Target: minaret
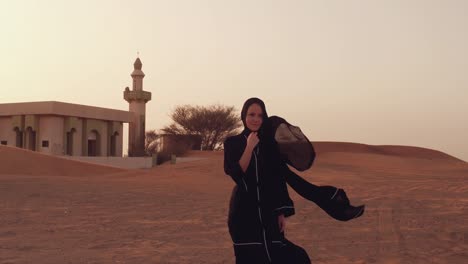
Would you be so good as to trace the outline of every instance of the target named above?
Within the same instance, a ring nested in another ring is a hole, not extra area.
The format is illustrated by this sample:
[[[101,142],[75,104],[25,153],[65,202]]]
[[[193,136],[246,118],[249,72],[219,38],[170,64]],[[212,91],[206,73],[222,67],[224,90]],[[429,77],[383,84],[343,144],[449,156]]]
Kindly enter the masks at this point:
[[[129,110],[133,115],[133,120],[129,124],[128,156],[132,156],[136,157],[145,155],[144,147],[145,145],[145,127],[146,107],[146,103],[151,100],[151,92],[143,91],[143,79],[145,75],[142,71],[142,64],[139,56],[134,63],[134,70],[131,75],[133,82],[132,91],[126,86],[124,93],[124,98],[129,104]]]

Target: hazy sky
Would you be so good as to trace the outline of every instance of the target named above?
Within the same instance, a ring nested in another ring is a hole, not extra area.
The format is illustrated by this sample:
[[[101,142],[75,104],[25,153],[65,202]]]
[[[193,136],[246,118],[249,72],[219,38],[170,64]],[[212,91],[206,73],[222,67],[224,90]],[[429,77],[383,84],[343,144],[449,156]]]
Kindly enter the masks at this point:
[[[338,1],[210,0],[125,1],[111,0],[46,0],[12,1],[0,0],[0,103],[51,100],[127,110],[129,105],[123,98],[123,89],[132,84],[130,75],[138,50],[143,64],[145,90],[152,92],[153,100],[147,104],[147,129],[158,129],[170,122],[168,115],[176,105],[187,104],[206,105],[216,103],[235,106],[239,109],[247,98],[255,96],[264,99],[269,115],[278,115],[299,126],[312,141],[342,141],[381,145],[409,145],[437,149],[468,161],[468,1],[462,0],[386,0]]]

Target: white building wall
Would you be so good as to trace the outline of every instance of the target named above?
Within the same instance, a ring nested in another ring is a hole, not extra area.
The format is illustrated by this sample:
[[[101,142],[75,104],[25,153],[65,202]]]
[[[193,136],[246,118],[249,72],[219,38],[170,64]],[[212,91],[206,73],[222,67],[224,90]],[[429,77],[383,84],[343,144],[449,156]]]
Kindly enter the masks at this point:
[[[132,169],[141,168],[151,168],[156,165],[152,163],[154,162],[152,157],[96,157],[74,156],[64,156],[64,157],[72,160],[76,160],[86,162],[97,164],[123,168],[134,168]]]
[[[11,146],[15,146],[15,134],[11,126],[11,118],[9,117],[0,117],[0,141],[7,141],[7,145]]]
[[[40,116],[39,123],[39,138],[38,136],[39,143],[39,147],[38,151],[49,154],[58,155],[64,155],[65,151],[63,143],[64,141],[64,118],[55,116]],[[49,147],[42,147],[42,141],[49,141]]]
[[[66,141],[65,124],[66,117],[47,115],[38,115],[39,122],[38,126],[39,128],[36,135],[37,145],[36,151],[49,154],[58,155],[65,155],[66,151],[65,145]],[[7,145],[12,146],[16,146],[16,134],[12,127],[12,117],[8,116],[0,117],[0,141],[7,141]],[[98,120],[93,120],[93,127],[98,130],[101,138],[101,143],[99,147],[100,152],[100,156],[105,156],[109,155],[107,148],[108,148],[108,141],[109,133],[107,123],[112,121]],[[86,131],[83,130],[83,123],[84,119],[79,118],[79,123],[73,127],[76,129],[73,139],[73,156],[86,156],[87,152],[83,154],[83,144],[88,142],[83,142],[83,135]],[[116,151],[117,157],[122,157],[123,153],[123,144],[124,126],[120,121],[116,131],[120,134],[116,139]],[[42,147],[42,141],[49,141],[49,147]]]
[[[99,156],[108,156],[109,154],[107,150],[108,146],[108,130],[107,121],[103,121],[99,120],[99,121],[101,124],[101,128],[102,128],[100,136],[101,137],[100,154]]]
[[[76,132],[74,133],[73,144],[73,156],[82,156],[82,145],[83,127],[83,120],[81,119],[79,119],[79,126],[74,128],[76,129]]]
[[[123,123],[119,123],[119,128],[118,132],[119,134],[117,139],[116,140],[116,152],[117,156],[122,157],[123,155]]]

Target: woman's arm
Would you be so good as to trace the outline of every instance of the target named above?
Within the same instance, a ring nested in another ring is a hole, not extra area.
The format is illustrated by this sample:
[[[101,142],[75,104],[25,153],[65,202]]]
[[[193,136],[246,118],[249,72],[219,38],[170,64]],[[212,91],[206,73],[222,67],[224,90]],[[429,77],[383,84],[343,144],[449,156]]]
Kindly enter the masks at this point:
[[[244,191],[248,191],[248,187],[245,178],[247,169],[250,162],[251,157],[253,149],[257,144],[259,140],[255,133],[251,133],[247,139],[245,147],[242,146],[241,142],[237,142],[232,138],[228,138],[224,143],[224,169],[226,174],[231,176],[238,186],[243,187]]]
[[[252,153],[253,150],[258,143],[259,141],[257,134],[257,132],[254,132],[250,133],[247,139],[247,143],[243,153],[239,161],[239,164],[244,173],[246,172],[251,159]]]

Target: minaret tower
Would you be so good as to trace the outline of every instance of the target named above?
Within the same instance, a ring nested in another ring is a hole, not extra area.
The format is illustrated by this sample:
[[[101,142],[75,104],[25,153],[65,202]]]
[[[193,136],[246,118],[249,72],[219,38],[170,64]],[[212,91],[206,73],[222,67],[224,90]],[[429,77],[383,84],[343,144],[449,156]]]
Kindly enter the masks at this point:
[[[129,110],[133,115],[133,120],[129,124],[128,156],[132,156],[136,157],[145,155],[144,147],[145,145],[145,127],[146,107],[146,103],[151,100],[151,92],[143,91],[143,79],[145,75],[142,71],[142,63],[139,56],[134,63],[134,70],[131,75],[133,82],[132,91],[126,86],[124,93],[124,98],[129,104]]]

